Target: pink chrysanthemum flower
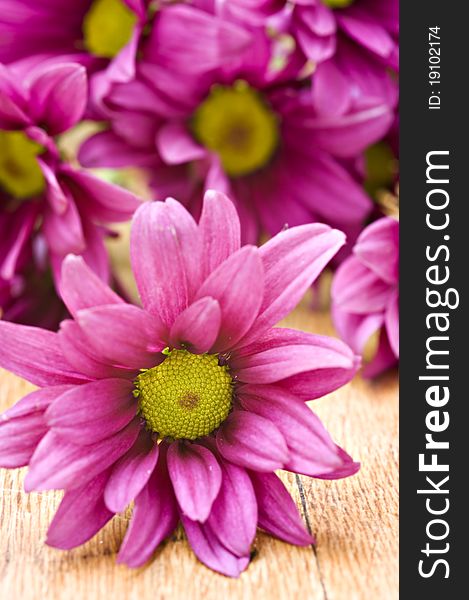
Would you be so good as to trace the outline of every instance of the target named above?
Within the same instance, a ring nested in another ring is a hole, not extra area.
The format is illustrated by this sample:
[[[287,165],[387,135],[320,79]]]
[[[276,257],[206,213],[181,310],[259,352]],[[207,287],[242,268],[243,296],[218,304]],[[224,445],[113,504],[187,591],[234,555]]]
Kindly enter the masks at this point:
[[[353,255],[344,261],[335,274],[332,290],[334,323],[341,337],[359,354],[363,354],[370,338],[379,332],[378,348],[372,360],[364,369],[364,376],[372,377],[397,364],[399,360],[399,299],[398,276],[399,250],[399,222],[393,218],[388,217],[380,219],[367,227],[359,237],[353,251]]]
[[[86,66],[91,75],[92,100],[98,103],[113,83],[128,81],[134,76],[137,54],[143,50],[142,43],[158,49],[159,55],[168,68],[197,69],[199,65],[218,66],[231,59],[249,43],[249,36],[245,30],[236,24],[227,22],[205,10],[207,3],[197,2],[175,6],[172,0],[157,2],[150,0],[68,0],[65,11],[62,0],[4,0],[0,17],[0,61],[6,63],[18,62],[32,64],[48,61],[74,60]]]
[[[10,311],[11,305],[28,288],[29,272],[36,272],[39,267],[45,272],[44,261],[51,265],[58,284],[62,259],[69,253],[81,254],[88,264],[105,280],[109,279],[108,257],[103,243],[107,223],[127,221],[140,203],[133,194],[115,185],[105,182],[91,174],[73,167],[63,159],[56,145],[56,138],[76,124],[81,118],[87,102],[87,81],[84,66],[66,63],[35,68],[20,80],[15,70],[0,65],[0,287],[3,291],[1,309],[6,310],[6,316],[18,313],[18,307]]]
[[[202,75],[181,77],[162,67],[158,57],[148,53],[139,64],[137,78],[129,83],[115,86],[108,99],[110,114],[109,128],[86,141],[80,150],[79,160],[86,166],[138,166],[146,168],[157,199],[173,196],[178,198],[197,216],[200,212],[201,191],[205,188],[214,188],[226,192],[234,201],[241,219],[243,242],[255,243],[261,230],[274,236],[287,224],[291,226],[318,221],[345,229],[360,227],[371,209],[370,199],[352,175],[345,160],[352,161],[370,144],[381,137],[392,122],[392,110],[385,104],[358,102],[349,113],[333,118],[319,116],[312,107],[310,91],[297,82],[298,66],[294,55],[288,55],[279,70],[272,66],[276,43],[258,29],[252,32],[254,41],[251,51],[229,68],[209,70]]]
[[[147,561],[159,543],[181,522],[199,560],[226,575],[236,576],[246,568],[257,526],[290,543],[305,545],[312,543],[291,498],[273,470],[281,468],[328,480],[353,475],[359,466],[336,444],[304,402],[327,394],[350,380],[357,368],[357,358],[342,341],[273,326],[291,310],[345,240],[342,233],[317,223],[284,231],[260,248],[240,245],[240,225],[232,203],[220,193],[207,192],[199,225],[175,200],[141,205],[134,218],[131,239],[132,264],[143,307],[126,304],[87,268],[81,257],[68,256],[63,265],[63,297],[74,319],[63,322],[59,334],[0,321],[0,364],[41,387],[4,414],[0,426],[0,464],[10,468],[29,464],[25,490],[65,489],[65,495],[48,531],[47,544],[60,548],[72,548],[92,537],[111,517],[135,500],[134,512],[117,560],[135,567]]]

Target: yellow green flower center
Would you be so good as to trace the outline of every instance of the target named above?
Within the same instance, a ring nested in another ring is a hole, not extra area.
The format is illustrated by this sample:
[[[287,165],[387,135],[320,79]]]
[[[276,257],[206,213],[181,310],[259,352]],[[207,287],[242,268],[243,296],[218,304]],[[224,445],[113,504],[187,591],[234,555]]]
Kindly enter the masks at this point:
[[[199,106],[192,117],[192,130],[196,139],[207,148],[217,153],[225,171],[229,176],[236,177],[247,175],[265,166],[275,153],[279,140],[279,126],[277,117],[258,92],[243,81],[238,81],[232,86],[214,86],[208,97]]]
[[[345,8],[351,5],[354,1],[355,0],[323,0],[324,4],[332,9],[339,8]]]
[[[193,440],[211,433],[225,420],[231,410],[233,388],[228,366],[219,364],[218,355],[200,354],[193,354],[185,350],[171,350],[161,364],[142,372],[137,378],[135,384],[136,388],[134,394],[139,400],[140,411],[150,429],[161,438],[167,437]]]
[[[36,157],[44,151],[42,146],[31,140],[22,131],[6,131],[0,130],[0,189],[18,199],[25,199],[39,195],[45,189],[45,180]]]
[[[82,26],[85,46],[90,52],[96,56],[104,58],[113,58],[127,44],[131,37],[133,29],[137,20],[136,14],[121,0],[95,0],[86,14],[84,18]]]

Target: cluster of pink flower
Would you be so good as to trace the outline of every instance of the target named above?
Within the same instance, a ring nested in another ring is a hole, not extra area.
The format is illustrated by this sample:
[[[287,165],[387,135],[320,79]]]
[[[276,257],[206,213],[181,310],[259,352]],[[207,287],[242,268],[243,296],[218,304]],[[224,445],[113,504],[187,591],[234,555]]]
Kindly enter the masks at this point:
[[[382,173],[364,154],[381,157],[383,143],[396,154],[398,0],[194,0],[190,3],[158,0],[69,0],[65,11],[63,0],[3,0],[0,23],[0,364],[40,387],[0,417],[0,465],[11,468],[30,465],[25,487],[30,490],[65,489],[65,495],[48,533],[48,544],[69,549],[89,539],[115,514],[135,501],[131,523],[118,558],[133,567],[143,564],[180,521],[197,556],[211,568],[234,577],[246,568],[257,526],[293,544],[313,543],[275,470],[280,468],[328,480],[352,475],[359,466],[336,444],[304,402],[333,391],[353,378],[370,337],[379,335],[378,351],[364,373],[372,376],[398,362],[398,220],[384,214],[368,193]],[[332,258],[337,269],[332,290],[333,314],[338,332],[351,347],[337,340],[274,326],[291,311]],[[129,304],[118,295],[104,242],[111,224],[132,218],[131,258],[142,307]],[[86,170],[93,167],[141,169],[156,202],[148,202]],[[63,134],[85,120],[99,123],[99,131],[84,141],[75,158],[62,149]],[[257,248],[261,234],[272,238]],[[395,186],[395,172],[383,184]]]

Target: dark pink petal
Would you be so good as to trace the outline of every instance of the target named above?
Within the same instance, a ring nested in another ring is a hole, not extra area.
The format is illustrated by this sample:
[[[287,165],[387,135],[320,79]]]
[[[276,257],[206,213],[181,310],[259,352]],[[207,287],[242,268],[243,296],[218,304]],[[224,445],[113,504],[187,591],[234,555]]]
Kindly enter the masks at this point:
[[[87,90],[86,69],[82,66],[74,63],[50,64],[36,77],[31,86],[30,92],[33,115],[37,123],[41,124],[52,135],[56,135],[70,129],[82,116],[86,106],[88,88]]]
[[[131,567],[138,567],[144,564],[151,556],[156,548],[163,539],[170,535],[177,525],[178,519],[177,503],[172,490],[165,462],[164,450],[160,449],[160,456],[156,467],[148,483],[139,494],[136,499],[131,521],[118,555],[117,562],[126,564]]]
[[[16,468],[27,465],[37,445],[48,429],[44,416],[44,411],[54,400],[73,386],[62,385],[46,388],[32,392],[23,398],[0,416],[0,466],[7,468]]]
[[[195,353],[201,354],[209,351],[212,347],[219,334],[221,321],[221,311],[219,303],[213,298],[206,297],[198,300],[192,304],[177,317],[171,329],[169,337],[170,345],[174,347],[179,348],[183,346],[188,348]]]
[[[79,373],[75,372],[65,359],[61,350],[58,334],[38,328],[15,324],[0,320],[0,366],[26,379],[32,383],[41,387],[72,383],[80,383],[88,379]]]
[[[88,342],[93,353],[100,358],[115,364],[137,369],[153,367],[158,361],[160,351],[167,345],[161,341],[161,327],[155,318],[139,307],[128,304],[112,304],[79,310],[77,314],[77,320]]]
[[[50,546],[66,550],[79,546],[91,538],[113,517],[113,513],[106,508],[103,498],[103,493],[109,474],[105,471],[81,487],[66,492],[62,501],[48,529],[46,543]]]
[[[146,150],[130,146],[126,141],[119,137],[112,131],[102,131],[88,138],[80,147],[78,154],[78,158],[81,165],[88,168],[105,167],[109,168],[136,167],[152,167],[155,163],[155,155],[151,148]]]
[[[177,500],[183,514],[194,521],[204,522],[209,516],[213,503],[219,492],[222,480],[222,472],[217,460],[210,450],[200,445],[181,442],[176,441],[169,446],[167,458],[168,470]]]
[[[394,50],[395,42],[386,29],[378,23],[359,14],[354,15],[352,11],[348,11],[347,13],[338,15],[338,20],[342,29],[355,41],[364,46],[369,50],[377,54],[382,57],[388,57]]]
[[[212,190],[207,190],[205,193],[201,217],[199,223],[199,228],[202,236],[204,279],[232,254],[240,248],[240,224],[237,212],[234,205],[225,194]]]
[[[81,256],[68,255],[62,263],[61,295],[64,302],[72,315],[75,316],[77,312],[82,309],[101,305],[122,304],[123,300],[105,283],[90,269]]]
[[[221,464],[223,473],[222,485],[219,493],[214,503],[207,523],[227,550],[239,557],[245,557],[249,555],[251,545],[255,535],[257,523],[257,504],[252,484],[246,470],[226,462],[222,460]]]
[[[269,472],[281,468],[288,462],[289,456],[288,448],[280,430],[271,420],[250,412],[237,410],[230,414],[217,433],[216,440],[218,449],[225,459],[240,466],[258,471]]]
[[[337,447],[317,416],[303,402],[299,402],[296,397],[279,387],[273,386],[247,385],[240,393],[240,401],[245,409],[261,416],[275,424],[283,436],[288,447],[289,459],[285,464],[285,468],[296,472],[314,476],[336,471],[343,466],[343,462],[337,451]]]
[[[56,215],[61,215],[66,211],[69,203],[72,199],[68,195],[67,191],[62,188],[57,179],[56,169],[49,165],[47,161],[39,157],[38,156],[37,161],[40,166],[42,172],[47,183],[46,196],[50,209],[56,213]]]
[[[70,320],[64,320],[60,325],[60,329],[58,335],[61,349],[65,358],[75,370],[92,380],[116,377],[132,380],[138,375],[138,370],[115,366],[96,357],[91,351],[89,343],[77,322]]]
[[[219,335],[214,346],[214,351],[221,352],[230,348],[248,331],[256,318],[264,295],[264,276],[262,262],[257,248],[250,246],[245,246],[230,256],[212,272],[202,285],[197,295],[198,298],[210,296],[216,299],[220,305],[222,316],[222,321]]]
[[[360,235],[354,248],[354,253],[359,259],[364,264],[375,273],[378,277],[391,284],[396,284],[398,280],[399,242],[399,222],[392,218],[382,218],[367,227]]]
[[[159,12],[149,40],[147,49],[151,62],[164,64],[169,70],[176,70],[191,74],[209,71],[230,63],[238,57],[247,47],[250,41],[250,35],[244,28],[188,5],[172,5]]]
[[[140,421],[136,419],[124,429],[113,436],[91,446],[76,445],[68,442],[59,435],[50,430],[39,444],[30,462],[30,468],[25,480],[25,490],[29,492],[33,490],[41,491],[51,489],[72,489],[84,485],[119,459],[132,446],[140,431]]]
[[[94,220],[103,223],[127,221],[141,204],[140,199],[131,192],[122,187],[103,180],[94,175],[83,170],[76,170],[65,166],[62,170],[62,176],[76,203],[84,213]]]
[[[137,410],[137,403],[132,394],[134,387],[132,382],[121,379],[103,379],[98,381],[87,383],[69,390],[51,404],[45,415],[47,423],[51,430],[73,444],[88,446],[94,444],[111,436],[121,430],[135,417]]]
[[[170,165],[179,164],[202,159],[207,155],[207,150],[202,146],[195,142],[193,137],[189,133],[185,124],[177,122],[169,122],[161,127],[158,132],[156,142],[159,153],[164,162]]]
[[[256,496],[258,507],[258,526],[272,535],[289,543],[302,546],[306,546],[315,543],[315,539],[306,529],[299,514],[295,503],[279,478],[273,473],[256,473],[252,472],[251,478]]]
[[[62,257],[69,253],[79,254],[85,251],[86,245],[81,216],[75,203],[72,198],[68,198],[65,210],[59,214],[50,206],[47,206],[44,212],[44,221],[42,227],[48,245],[52,252]]]
[[[131,241],[131,252],[132,266],[143,305],[151,313],[159,317],[169,329],[179,314],[188,306],[191,296],[200,278],[200,238],[197,225],[186,211],[174,201],[145,203],[137,211],[133,221]]]
[[[310,133],[314,135],[315,145],[335,156],[345,158],[352,157],[364,151],[366,147],[380,139],[388,130],[394,119],[393,109],[387,104],[380,104],[365,108],[359,111],[342,115],[324,115],[313,120],[307,124]]]
[[[394,287],[380,278],[366,266],[355,256],[351,256],[341,264],[336,272],[333,283],[331,292],[335,307],[339,310],[359,314],[365,314],[383,311],[388,303],[393,292]]]
[[[3,129],[15,129],[30,124],[30,117],[26,114],[27,108],[27,101],[22,92],[17,85],[13,75],[6,66],[0,63],[0,127]]]
[[[399,293],[396,291],[386,310],[385,319],[386,329],[390,345],[396,357],[399,358]]]
[[[230,359],[230,365],[234,375],[238,376],[239,380],[248,383],[272,383],[280,380],[280,385],[304,400],[311,400],[327,394],[344,385],[351,380],[359,367],[359,360],[347,345],[341,341],[327,336],[320,336],[285,328],[274,328],[257,342],[236,351]]]
[[[154,469],[158,459],[158,445],[147,431],[142,430],[136,442],[124,456],[116,462],[112,470],[109,480],[106,485],[104,496],[107,507],[115,513],[124,511],[130,502],[136,498],[148,481]]]
[[[312,224],[297,227],[280,233],[260,248],[260,252],[265,273],[264,296],[258,316],[252,328],[242,341],[241,345],[246,345],[257,338],[289,313],[295,307],[326,265],[345,242],[345,237],[343,233],[332,229],[324,225]]]
[[[182,516],[181,520],[189,542],[198,559],[210,568],[224,575],[231,577],[237,577],[245,570],[249,563],[250,557],[248,552],[245,556],[239,557],[228,550],[218,538],[216,534],[208,524],[203,525],[199,523]]]

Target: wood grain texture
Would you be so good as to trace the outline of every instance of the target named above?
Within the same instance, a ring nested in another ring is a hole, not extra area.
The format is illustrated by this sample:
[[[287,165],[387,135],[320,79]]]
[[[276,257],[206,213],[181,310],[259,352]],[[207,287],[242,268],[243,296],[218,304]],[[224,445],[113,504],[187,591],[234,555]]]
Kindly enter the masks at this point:
[[[24,471],[0,471],[0,597],[6,599],[89,600],[196,599],[213,600],[221,598],[249,600],[254,599],[369,600],[395,600],[398,596],[398,399],[396,374],[391,374],[371,383],[356,377],[352,383],[323,399],[311,403],[334,437],[363,467],[357,476],[339,481],[321,481],[286,473],[282,475],[317,541],[317,547],[297,548],[259,533],[254,544],[254,557],[247,571],[236,581],[213,573],[198,562],[180,530],[162,546],[148,565],[136,571],[115,564],[115,557],[129,521],[129,514],[115,517],[97,536],[80,548],[67,553],[44,546],[46,530],[61,497],[61,493],[25,494],[22,490]],[[321,333],[332,333],[328,317],[300,307],[285,323],[290,326]],[[13,376],[0,371],[0,408],[4,410],[33,387]]]

